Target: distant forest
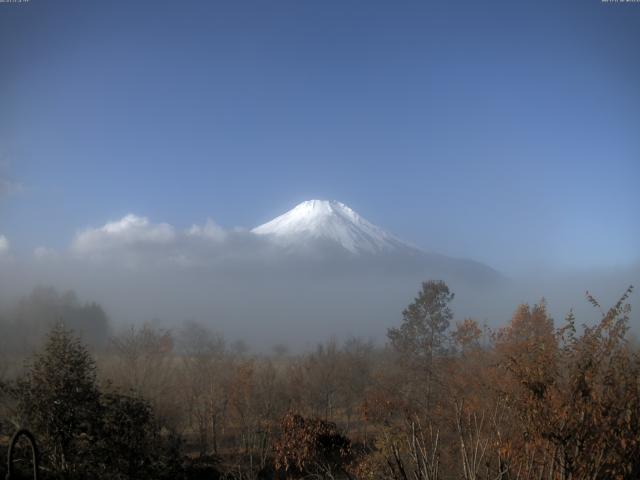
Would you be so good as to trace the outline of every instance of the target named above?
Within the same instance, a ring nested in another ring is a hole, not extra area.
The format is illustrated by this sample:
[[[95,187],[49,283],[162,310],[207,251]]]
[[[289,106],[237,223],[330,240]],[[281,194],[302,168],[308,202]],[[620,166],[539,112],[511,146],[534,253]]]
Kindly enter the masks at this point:
[[[39,447],[40,479],[284,479],[503,480],[640,479],[640,350],[629,337],[630,288],[609,308],[587,293],[598,320],[577,319],[570,311],[562,321],[553,322],[543,303],[516,306],[510,323],[494,330],[470,318],[456,322],[451,306],[454,295],[443,281],[424,281],[413,302],[390,323],[385,346],[356,338],[328,341],[305,353],[295,353],[282,343],[269,352],[251,353],[242,342],[228,344],[222,335],[195,321],[170,330],[147,324],[116,333],[101,305],[82,302],[73,294],[42,287],[0,311],[0,445],[4,454],[12,433],[23,427],[32,432]],[[21,441],[12,468],[27,479],[32,465],[27,444]]]

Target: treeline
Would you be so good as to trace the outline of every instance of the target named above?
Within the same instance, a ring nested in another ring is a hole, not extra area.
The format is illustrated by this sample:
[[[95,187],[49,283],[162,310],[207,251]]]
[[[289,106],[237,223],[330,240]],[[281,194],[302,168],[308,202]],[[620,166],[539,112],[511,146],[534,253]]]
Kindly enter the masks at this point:
[[[61,293],[51,287],[37,287],[28,295],[6,305],[0,305],[0,324],[0,351],[5,358],[5,363],[11,360],[33,351],[41,346],[46,335],[57,322],[61,321],[69,329],[73,330],[90,349],[100,349],[108,345],[112,331],[109,319],[104,310],[100,305],[94,302],[81,302],[73,291],[68,291]]]
[[[506,479],[640,479],[640,359],[637,348],[627,340],[631,288],[607,311],[588,295],[600,319],[580,328],[571,313],[557,326],[547,313],[545,303],[518,306],[509,325],[493,330],[469,318],[456,323],[450,306],[454,296],[444,282],[425,281],[413,303],[404,310],[400,324],[389,329],[387,346],[380,347],[358,339],[326,342],[307,354],[290,354],[282,345],[270,355],[251,355],[239,344],[228,346],[220,335],[194,322],[172,332],[147,325],[117,335],[94,356],[61,322],[48,335],[45,345],[17,378],[2,382],[2,433],[7,436],[20,425],[32,429],[42,447],[43,473],[49,478],[327,478],[421,480],[454,479],[475,480]]]

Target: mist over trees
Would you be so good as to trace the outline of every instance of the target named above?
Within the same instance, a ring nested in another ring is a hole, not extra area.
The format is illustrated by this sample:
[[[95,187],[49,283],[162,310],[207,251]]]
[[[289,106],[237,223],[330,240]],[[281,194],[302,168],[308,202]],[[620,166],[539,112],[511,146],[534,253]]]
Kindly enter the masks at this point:
[[[95,302],[81,302],[75,292],[71,291],[60,292],[52,287],[36,287],[31,293],[5,305],[0,311],[0,351],[7,353],[28,352],[40,346],[46,334],[56,323],[61,322],[68,328],[76,332],[89,347],[98,349],[105,346],[111,333],[111,326],[110,321],[102,306]]]
[[[414,298],[416,287],[426,278],[441,278],[430,273],[353,268],[317,263],[289,263],[277,267],[233,263],[233,268],[204,266],[187,268],[177,265],[154,265],[148,268],[127,268],[114,264],[88,266],[78,262],[35,262],[31,265],[16,261],[14,265],[3,265],[0,269],[0,317],[10,322],[17,298],[29,297],[34,285],[51,285],[60,293],[73,289],[82,301],[96,301],[107,312],[113,332],[123,330],[132,325],[139,327],[146,321],[155,320],[166,329],[177,330],[185,320],[194,320],[224,334],[230,344],[241,338],[251,349],[267,352],[276,344],[283,344],[296,353],[314,347],[318,340],[325,340],[334,335],[339,337],[362,336],[383,345],[387,330]],[[515,305],[535,302],[545,296],[551,316],[561,319],[571,307],[581,317],[594,318],[589,304],[583,301],[585,289],[596,291],[604,304],[611,304],[617,300],[622,286],[640,282],[640,268],[568,273],[542,271],[528,275],[509,277],[502,285],[470,284],[443,278],[456,297],[452,304],[458,318],[473,317],[496,328],[509,320]],[[632,330],[639,331],[638,319],[630,318]],[[46,320],[50,325],[59,317],[51,315]]]
[[[124,479],[145,478],[164,478],[167,443],[172,440],[162,438],[151,407],[141,396],[132,393],[124,394],[116,389],[99,386],[96,374],[96,362],[87,349],[62,323],[57,323],[49,333],[41,353],[37,354],[28,365],[27,370],[16,382],[2,385],[4,405],[14,407],[8,412],[3,412],[14,424],[27,426],[35,432],[47,478],[120,478]]]
[[[150,323],[113,332],[100,306],[82,303],[73,295],[40,288],[8,310],[34,320],[49,307],[68,314],[85,329],[95,319],[104,338],[92,346],[63,320],[54,321],[22,368],[5,369],[0,384],[1,431],[6,436],[20,426],[32,429],[41,447],[44,478],[206,478],[445,479],[634,479],[640,475],[640,359],[638,347],[629,337],[630,288],[607,310],[592,295],[587,298],[597,319],[580,328],[581,319],[571,312],[559,323],[550,318],[545,302],[517,305],[509,323],[494,329],[471,318],[455,319],[453,291],[443,281],[425,281],[412,302],[390,322],[386,346],[357,338],[332,338],[303,353],[293,352],[280,343],[270,352],[256,352],[226,341],[223,334],[193,320],[169,330]],[[6,350],[2,363],[18,354]]]

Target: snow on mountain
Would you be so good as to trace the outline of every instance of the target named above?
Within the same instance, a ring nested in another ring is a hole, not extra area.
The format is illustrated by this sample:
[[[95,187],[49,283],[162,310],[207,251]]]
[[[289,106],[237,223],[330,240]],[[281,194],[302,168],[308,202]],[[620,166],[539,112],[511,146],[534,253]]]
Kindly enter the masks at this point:
[[[288,246],[296,246],[307,245],[315,241],[336,244],[353,254],[372,254],[397,252],[403,250],[416,250],[379,227],[371,223],[344,204],[336,201],[318,200],[310,200],[301,203],[286,213],[268,222],[253,229],[252,232],[259,235],[268,235],[281,244]]]
[[[500,273],[479,262],[423,251],[406,243],[360,216],[353,210],[344,204],[336,201],[310,200],[301,203],[286,213],[250,231],[254,234],[272,240],[273,245],[281,248],[280,253],[292,253],[296,260],[321,260],[326,270],[344,272],[348,270],[374,272],[389,274],[415,274],[427,278],[435,278],[468,282],[478,284],[489,284],[503,278]],[[345,253],[357,262],[345,262],[340,253]],[[276,249],[273,254],[278,255]],[[316,261],[314,268],[318,266]]]

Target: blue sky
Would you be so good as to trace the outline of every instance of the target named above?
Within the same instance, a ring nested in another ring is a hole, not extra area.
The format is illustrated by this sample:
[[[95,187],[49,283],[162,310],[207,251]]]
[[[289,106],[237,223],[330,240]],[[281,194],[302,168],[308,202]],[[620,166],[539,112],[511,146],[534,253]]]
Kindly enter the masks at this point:
[[[578,267],[624,265],[640,261],[640,4],[606,4],[598,0],[506,2],[348,1],[73,1],[32,0],[23,4],[0,4],[0,179],[21,187],[0,197],[0,230],[17,254],[26,255],[40,245],[64,250],[77,230],[117,219],[130,212],[184,229],[209,217],[225,227],[255,226],[309,198],[337,199],[402,238],[428,250],[480,260],[505,271],[545,264]]]

